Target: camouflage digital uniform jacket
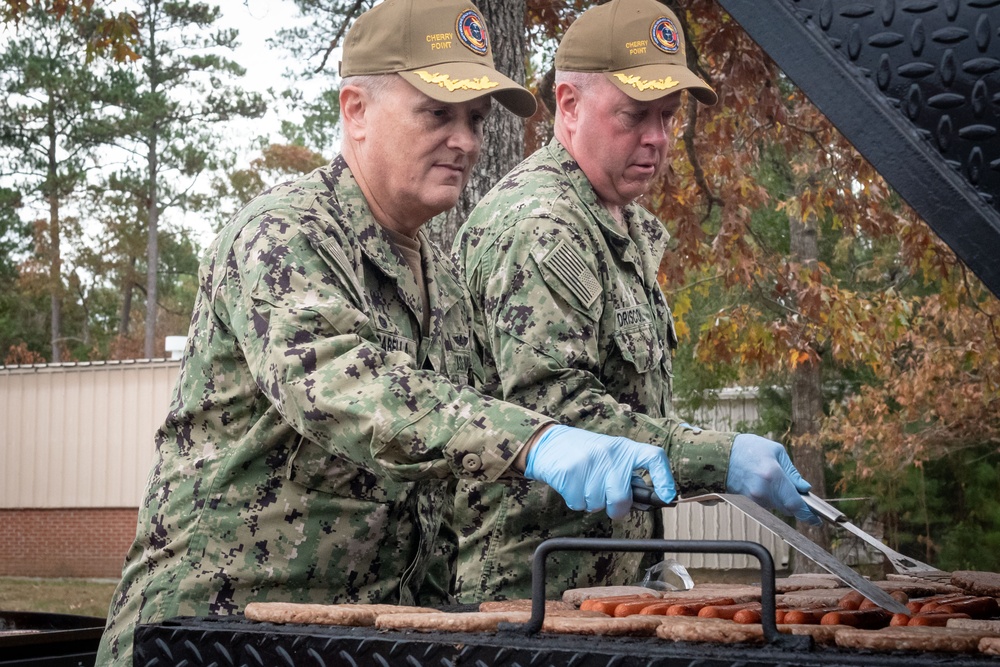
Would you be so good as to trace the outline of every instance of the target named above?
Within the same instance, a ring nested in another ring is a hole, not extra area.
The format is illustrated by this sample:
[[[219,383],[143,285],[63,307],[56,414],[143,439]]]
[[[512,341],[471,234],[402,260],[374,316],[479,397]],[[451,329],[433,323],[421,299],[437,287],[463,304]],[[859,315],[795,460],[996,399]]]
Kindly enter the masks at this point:
[[[671,354],[677,342],[670,311],[656,279],[668,234],[656,218],[634,203],[624,210],[629,235],[623,234],[579,167],[558,141],[553,140],[505,176],[479,203],[460,232],[454,248],[475,305],[475,331],[484,353],[485,392],[553,417],[566,424],[666,448],[678,487],[684,493],[723,492],[733,434],[697,429],[680,423],[673,412]],[[459,482],[455,519],[460,542],[457,596],[462,603],[485,599],[530,597],[530,563],[535,547],[546,538],[572,536],[634,538],[662,537],[659,513],[634,511],[624,520],[612,522],[604,512],[588,514],[570,511],[558,494],[543,484],[521,479],[507,483]],[[638,578],[642,554],[563,552],[548,557],[547,593],[583,586],[630,584]]]
[[[487,481],[503,476],[523,444],[548,418],[472,391],[471,306],[451,258],[420,235],[431,313],[429,333],[419,332],[421,301],[412,272],[372,216],[361,191],[342,157],[331,164],[259,197],[238,214],[214,242],[200,272],[200,285],[186,352],[168,416],[156,436],[157,454],[139,514],[137,533],[113,601],[97,664],[129,664],[134,625],[178,615],[230,614],[242,611],[248,601],[434,603],[446,600],[451,575],[439,560],[449,552],[447,536],[438,535],[443,515],[451,510],[456,476]]]

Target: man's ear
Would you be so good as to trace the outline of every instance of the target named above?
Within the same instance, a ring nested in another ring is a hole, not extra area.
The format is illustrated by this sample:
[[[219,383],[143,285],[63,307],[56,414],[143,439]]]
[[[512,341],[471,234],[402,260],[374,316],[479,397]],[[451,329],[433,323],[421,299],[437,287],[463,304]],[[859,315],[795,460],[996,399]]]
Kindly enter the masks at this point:
[[[346,85],[341,90],[339,94],[340,109],[341,117],[343,121],[346,135],[356,142],[364,139],[366,135],[366,115],[369,108],[370,99],[365,90],[357,86],[351,85]]]
[[[566,82],[559,82],[555,88],[555,96],[557,108],[557,116],[559,116],[562,123],[568,130],[574,130],[577,122],[579,111],[580,91],[573,84]]]

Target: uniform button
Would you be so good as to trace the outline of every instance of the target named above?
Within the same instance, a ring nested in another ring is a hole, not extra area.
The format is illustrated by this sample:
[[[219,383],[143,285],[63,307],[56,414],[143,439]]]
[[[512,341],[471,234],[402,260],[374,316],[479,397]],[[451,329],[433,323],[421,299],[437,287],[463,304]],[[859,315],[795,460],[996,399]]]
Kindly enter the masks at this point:
[[[462,462],[464,469],[470,472],[476,472],[482,469],[483,465],[482,461],[479,455],[472,453],[464,455]]]

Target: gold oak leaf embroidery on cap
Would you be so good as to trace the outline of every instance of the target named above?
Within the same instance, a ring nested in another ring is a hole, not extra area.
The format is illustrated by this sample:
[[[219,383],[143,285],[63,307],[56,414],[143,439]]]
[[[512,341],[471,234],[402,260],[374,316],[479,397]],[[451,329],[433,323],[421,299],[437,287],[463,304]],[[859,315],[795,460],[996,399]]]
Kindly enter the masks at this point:
[[[453,80],[448,74],[438,73],[431,73],[424,70],[417,70],[414,73],[427,83],[445,88],[450,92],[457,90],[488,90],[499,85],[499,83],[491,80],[486,76],[470,79],[461,79]]]
[[[629,85],[641,91],[650,89],[661,90],[668,90],[679,85],[679,82],[668,76],[663,79],[645,80],[636,75],[630,76],[618,73],[614,76],[625,85]]]

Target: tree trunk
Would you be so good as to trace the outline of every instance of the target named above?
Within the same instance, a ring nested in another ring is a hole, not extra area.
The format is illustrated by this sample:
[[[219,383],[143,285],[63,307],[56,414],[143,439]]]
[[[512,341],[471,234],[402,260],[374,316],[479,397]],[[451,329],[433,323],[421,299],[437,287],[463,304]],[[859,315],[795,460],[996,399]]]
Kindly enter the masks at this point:
[[[824,453],[818,444],[806,444],[808,437],[818,433],[823,415],[823,400],[820,364],[811,362],[800,363],[792,372],[791,385],[791,416],[792,456],[797,469],[812,485],[814,494],[824,497]],[[793,219],[789,220],[792,260],[808,267],[815,267],[818,261],[818,239],[815,219],[810,218],[805,220]],[[825,526],[813,526],[797,521],[797,530],[824,548],[829,549],[830,541],[829,532]],[[793,568],[794,572],[816,572],[821,571],[814,563],[804,558],[795,558]]]
[[[446,250],[450,250],[458,230],[478,202],[500,179],[524,158],[524,120],[501,107],[494,101],[493,110],[484,127],[484,142],[480,160],[455,208],[431,221],[426,228],[430,237]],[[526,0],[479,0],[477,4],[488,26],[496,69],[522,85],[525,79],[525,64],[524,28]]]
[[[158,301],[157,285],[158,269],[158,220],[160,212],[158,198],[158,125],[154,121],[148,130],[147,139],[147,218],[148,222],[146,312],[144,346],[144,358],[154,358]],[[160,67],[157,39],[157,20],[150,20],[148,27],[149,79],[151,86],[151,93],[157,93]],[[159,2],[154,2],[155,7],[159,8]]]
[[[58,363],[62,362],[61,353],[61,276],[60,237],[58,199],[56,193],[50,193],[49,198],[50,218],[49,222],[50,268],[50,289],[51,317],[50,337],[51,345],[51,363]]]
[[[62,292],[61,269],[61,233],[60,228],[57,147],[57,139],[54,114],[50,108],[48,122],[48,160],[46,186],[49,209],[49,223],[48,227],[50,296],[51,307],[50,324],[51,363],[58,363],[62,361],[61,352],[61,318]]]
[[[154,358],[157,313],[158,223],[159,210],[157,198],[157,147],[155,135],[150,138],[148,158],[148,224],[146,310],[144,351],[144,358]]]
[[[133,295],[135,287],[135,271],[136,257],[130,257],[127,266],[127,270],[123,284],[123,293],[122,304],[118,329],[118,335],[123,338],[127,337],[129,333]]]

